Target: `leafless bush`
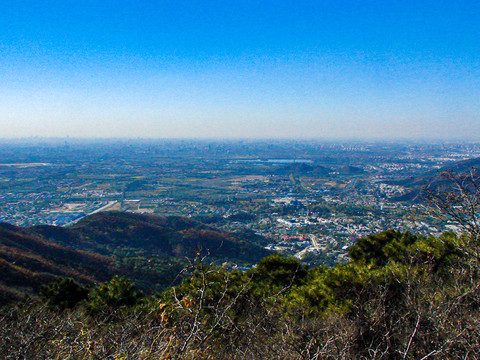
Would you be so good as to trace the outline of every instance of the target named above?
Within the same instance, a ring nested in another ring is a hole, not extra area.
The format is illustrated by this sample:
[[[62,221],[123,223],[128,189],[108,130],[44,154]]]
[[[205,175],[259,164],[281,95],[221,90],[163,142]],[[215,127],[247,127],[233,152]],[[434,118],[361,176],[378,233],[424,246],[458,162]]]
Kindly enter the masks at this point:
[[[425,188],[426,193],[429,206],[430,214],[438,219],[455,224],[466,235],[465,239],[466,243],[460,248],[464,253],[480,261],[480,248],[479,244],[480,236],[480,172],[473,167],[468,173],[457,174],[448,171],[441,174],[442,177],[448,184],[434,188],[431,186]]]
[[[57,312],[42,304],[34,303],[3,310],[0,320],[0,357],[4,359],[149,359],[165,358],[168,348],[168,331],[162,326],[155,325],[153,321],[148,321],[140,313],[116,314],[116,320],[112,321],[108,318],[100,318],[94,319],[85,315],[81,310]]]

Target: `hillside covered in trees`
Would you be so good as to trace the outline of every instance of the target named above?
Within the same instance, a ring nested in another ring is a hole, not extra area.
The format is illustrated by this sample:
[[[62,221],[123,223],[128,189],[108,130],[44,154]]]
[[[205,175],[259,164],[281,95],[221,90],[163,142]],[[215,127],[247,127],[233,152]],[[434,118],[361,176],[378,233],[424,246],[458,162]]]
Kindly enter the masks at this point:
[[[479,259],[467,255],[466,248],[472,244],[467,235],[444,234],[440,238],[419,236],[392,230],[362,238],[350,250],[351,262],[331,268],[319,267],[308,269],[295,259],[273,255],[261,260],[256,267],[248,271],[232,271],[200,262],[196,263],[192,275],[181,283],[153,296],[145,296],[128,280],[117,277],[98,286],[87,289],[70,280],[62,280],[42,288],[42,298],[19,303],[2,309],[0,346],[2,358],[53,358],[234,359],[301,359],[376,359],[479,358],[480,340],[478,333],[480,321]]]
[[[134,281],[137,287],[146,291],[159,291],[179,281],[179,275],[189,262],[196,258],[204,258],[216,263],[233,262],[240,264],[252,265],[272,252],[244,239],[239,234],[226,232],[191,219],[175,216],[167,217],[115,212],[105,212],[88,216],[69,228],[53,226],[38,226],[23,228],[7,224],[0,224],[0,266],[2,273],[0,280],[0,304],[20,299],[26,294],[32,295],[37,294],[41,285],[54,281],[59,277],[70,277],[81,284],[89,286],[111,279],[114,274],[127,277]]]

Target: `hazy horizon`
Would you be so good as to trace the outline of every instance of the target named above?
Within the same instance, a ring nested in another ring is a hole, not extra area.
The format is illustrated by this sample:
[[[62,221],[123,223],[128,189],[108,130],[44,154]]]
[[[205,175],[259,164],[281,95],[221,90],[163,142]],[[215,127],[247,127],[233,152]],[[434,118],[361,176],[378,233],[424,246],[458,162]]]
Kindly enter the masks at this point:
[[[203,1],[87,1],[83,2],[48,0],[43,2],[9,1],[0,4],[0,138],[65,138],[232,139],[407,140],[480,140],[480,3],[473,1],[388,1],[384,2],[330,1],[245,1],[241,2]]]
[[[298,142],[326,144],[380,144],[384,143],[399,144],[457,144],[480,143],[480,139],[472,137],[457,138],[453,138],[398,137],[365,138],[345,137],[318,138],[306,137],[272,137],[268,138],[254,137],[157,137],[74,137],[66,136],[50,137],[32,136],[30,137],[0,137],[0,144],[10,143],[47,144],[104,143],[150,143],[173,142],[226,143],[244,142],[259,143],[263,142],[268,143],[291,143]]]

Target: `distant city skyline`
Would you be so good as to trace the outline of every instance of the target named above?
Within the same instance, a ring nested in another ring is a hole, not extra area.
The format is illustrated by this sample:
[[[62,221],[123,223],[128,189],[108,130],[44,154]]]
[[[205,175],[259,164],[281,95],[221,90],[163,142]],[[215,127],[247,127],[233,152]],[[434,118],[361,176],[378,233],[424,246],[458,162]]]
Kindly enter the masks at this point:
[[[34,3],[21,0],[0,3],[0,138],[51,137],[94,138],[228,138],[411,139],[480,139],[480,3],[475,1],[301,1],[140,1],[97,1],[48,0]]]

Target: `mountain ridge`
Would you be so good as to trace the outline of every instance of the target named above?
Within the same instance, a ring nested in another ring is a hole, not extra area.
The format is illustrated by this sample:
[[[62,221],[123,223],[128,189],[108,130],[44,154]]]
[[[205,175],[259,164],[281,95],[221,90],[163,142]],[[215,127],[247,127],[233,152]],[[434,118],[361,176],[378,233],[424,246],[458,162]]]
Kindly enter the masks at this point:
[[[252,265],[272,252],[250,242],[243,240],[240,235],[227,232],[188,218],[177,216],[156,216],[112,211],[94,214],[86,217],[70,227],[60,227],[48,225],[42,225],[24,228],[5,223],[0,223],[0,266],[3,275],[0,281],[0,302],[18,299],[18,293],[37,294],[41,285],[54,280],[58,277],[71,277],[83,284],[90,285],[106,280],[115,274],[129,277],[145,290],[159,289],[172,283],[188,259],[203,257],[208,261],[221,262],[227,261],[242,264]]]
[[[443,176],[444,173],[449,172],[458,176],[464,174],[473,168],[480,169],[480,157],[455,162],[442,167],[437,170],[432,170],[421,176],[411,177],[405,179],[389,182],[389,183],[402,186],[408,189],[406,193],[392,198],[391,201],[401,201],[415,203],[424,201],[423,197],[425,188],[434,191],[449,184],[449,180]]]

